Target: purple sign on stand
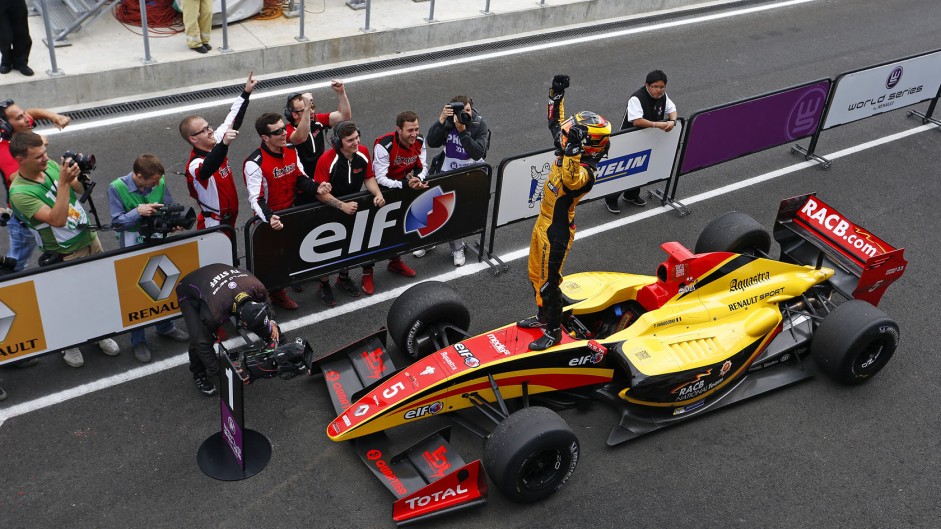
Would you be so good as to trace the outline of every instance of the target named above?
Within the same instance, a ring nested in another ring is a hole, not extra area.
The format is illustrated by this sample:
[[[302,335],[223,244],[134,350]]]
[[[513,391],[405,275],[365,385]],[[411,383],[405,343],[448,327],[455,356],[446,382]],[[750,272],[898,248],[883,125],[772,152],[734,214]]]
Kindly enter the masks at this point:
[[[684,174],[813,135],[817,128],[825,108],[831,82],[827,79],[772,94],[730,104],[726,106],[697,113],[691,119],[682,162],[679,173]]]
[[[240,426],[223,399],[220,399],[222,426],[222,434],[233,455],[242,467],[244,469],[242,432]]]

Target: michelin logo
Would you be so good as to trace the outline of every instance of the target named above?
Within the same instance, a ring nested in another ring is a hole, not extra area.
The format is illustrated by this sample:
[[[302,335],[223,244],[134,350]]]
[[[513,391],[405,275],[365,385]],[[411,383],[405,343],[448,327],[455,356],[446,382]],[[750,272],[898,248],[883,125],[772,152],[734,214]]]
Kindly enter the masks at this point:
[[[636,174],[647,172],[651,154],[651,148],[643,151],[637,152],[614,158],[599,163],[595,176],[596,183],[601,183]]]

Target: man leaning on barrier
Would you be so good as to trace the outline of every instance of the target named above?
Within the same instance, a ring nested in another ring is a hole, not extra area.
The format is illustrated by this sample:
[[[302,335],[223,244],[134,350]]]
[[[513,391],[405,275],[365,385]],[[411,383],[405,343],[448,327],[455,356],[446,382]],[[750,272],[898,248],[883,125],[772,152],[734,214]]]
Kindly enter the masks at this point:
[[[675,105],[665,92],[667,77],[663,71],[655,70],[647,74],[645,85],[633,93],[628,101],[625,125],[642,128],[656,128],[669,133],[676,126],[677,111]],[[615,193],[605,196],[604,201],[607,208],[612,214],[619,214],[621,210],[617,200],[620,195],[627,203],[640,207],[646,206],[646,202],[640,195],[640,187],[635,187],[619,193]]]
[[[279,343],[281,336],[268,302],[268,293],[264,285],[251,273],[226,264],[210,264],[191,272],[182,278],[176,288],[180,309],[189,334],[189,368],[197,388],[204,396],[212,396],[217,390],[212,380],[219,378],[220,364],[213,346],[217,339],[217,332],[222,324],[234,316],[240,327],[254,333],[266,342],[269,347],[273,347]]]
[[[164,167],[158,158],[152,154],[141,154],[134,162],[132,172],[111,182],[108,191],[108,197],[111,214],[111,221],[121,248],[137,245],[145,242],[141,227],[145,220],[157,214],[163,207],[174,204],[174,200],[165,182]],[[142,363],[150,362],[152,355],[146,340],[144,326],[131,330],[131,345],[135,358]],[[183,331],[176,328],[171,320],[165,320],[155,324],[156,333],[178,342],[188,342],[189,336]]]
[[[465,95],[458,95],[445,105],[438,119],[431,126],[426,137],[428,147],[436,148],[443,147],[443,151],[436,156],[431,163],[430,174],[456,169],[484,161],[489,146],[490,132],[482,117],[473,107],[473,101]],[[454,265],[462,267],[465,263],[465,250],[463,240],[449,241]],[[414,257],[419,258],[435,247],[413,251]]]
[[[327,113],[316,113],[317,108],[310,93],[293,93],[287,99],[284,111],[285,123],[289,141],[296,149],[301,162],[310,173],[314,172],[318,160],[324,153],[328,147],[325,141],[326,131],[342,122],[351,120],[351,109],[349,100],[342,80],[335,79],[331,81],[331,89],[337,94],[338,102],[337,110]]]
[[[62,166],[50,160],[42,137],[30,131],[14,133],[9,150],[19,164],[19,170],[10,187],[10,199],[15,215],[32,230],[48,259],[41,259],[41,264],[51,264],[62,261],[70,261],[103,252],[98,236],[88,228],[88,217],[77,197],[84,191],[82,185],[77,179],[81,171],[78,164],[70,158],[62,158]],[[63,351],[64,362],[73,367],[80,367],[85,363],[79,348],[71,348]],[[98,343],[104,353],[110,356],[119,355],[120,349],[113,339],[102,339]]]

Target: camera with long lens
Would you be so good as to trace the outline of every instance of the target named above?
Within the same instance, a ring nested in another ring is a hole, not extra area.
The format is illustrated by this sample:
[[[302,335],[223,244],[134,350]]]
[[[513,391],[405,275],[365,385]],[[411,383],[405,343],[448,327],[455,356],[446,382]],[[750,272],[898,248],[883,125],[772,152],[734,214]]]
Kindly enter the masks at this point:
[[[63,155],[64,160],[71,158],[71,164],[77,164],[80,170],[79,179],[83,184],[88,185],[90,181],[88,175],[88,174],[96,169],[96,157],[92,154],[75,153],[74,151],[68,150]]]
[[[17,259],[5,256],[0,256],[0,276],[12,273],[14,272],[17,264]]]
[[[458,122],[466,126],[470,124],[473,119],[470,113],[464,112],[465,103],[459,102],[448,103],[454,114],[457,118]]]
[[[288,380],[300,374],[311,374],[313,367],[313,351],[308,342],[300,337],[295,340],[273,348],[266,346],[261,350],[254,350],[243,352],[227,352],[228,356],[242,381],[247,384],[259,379],[278,377],[284,380]]]
[[[197,216],[193,208],[189,208],[184,214],[184,206],[180,204],[173,204],[164,206],[156,210],[152,216],[141,217],[139,229],[139,234],[145,238],[164,238],[171,232],[178,228],[182,228],[187,231],[194,226]]]

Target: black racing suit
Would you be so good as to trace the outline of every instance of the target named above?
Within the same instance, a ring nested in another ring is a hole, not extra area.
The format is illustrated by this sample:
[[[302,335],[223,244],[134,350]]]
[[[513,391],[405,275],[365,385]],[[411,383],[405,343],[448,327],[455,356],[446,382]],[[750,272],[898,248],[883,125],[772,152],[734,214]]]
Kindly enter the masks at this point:
[[[216,342],[216,332],[223,323],[235,314],[235,298],[240,293],[247,293],[252,301],[266,303],[268,299],[268,293],[264,285],[251,273],[226,264],[210,264],[193,271],[182,278],[176,288],[180,309],[190,337],[189,351],[190,369],[195,379],[205,374],[213,378],[218,377],[220,366],[212,345]]]
[[[561,270],[575,235],[575,206],[591,189],[594,183],[594,158],[585,156],[589,163],[583,163],[581,154],[570,156],[562,154],[553,163],[545,183],[540,211],[533,229],[528,264],[529,277],[533,285],[537,305],[546,318],[547,329],[554,330],[560,327],[562,315],[561,282]],[[557,147],[561,150],[563,132],[560,126],[565,117],[563,100],[554,101],[550,95],[548,108],[549,128]]]

